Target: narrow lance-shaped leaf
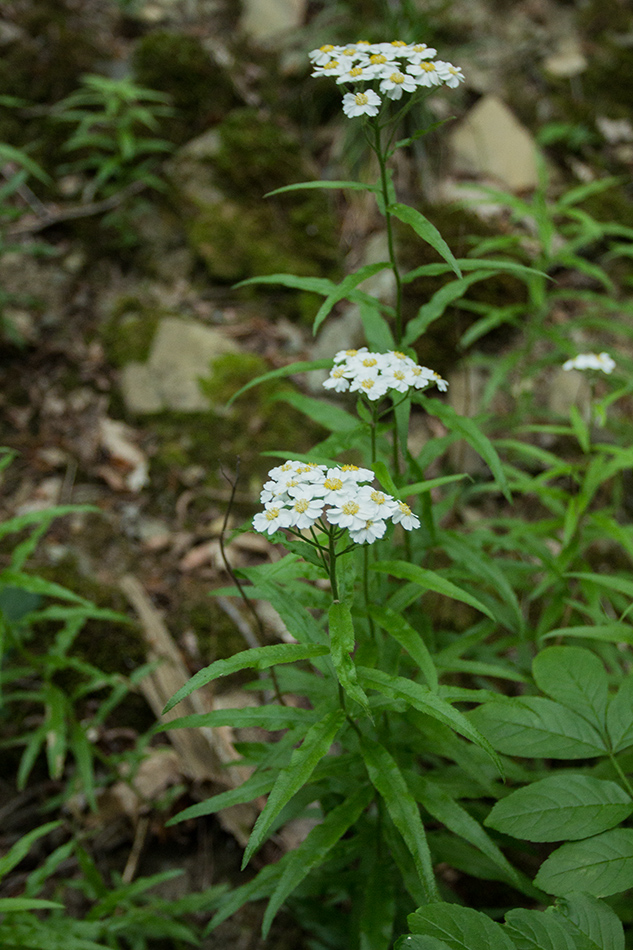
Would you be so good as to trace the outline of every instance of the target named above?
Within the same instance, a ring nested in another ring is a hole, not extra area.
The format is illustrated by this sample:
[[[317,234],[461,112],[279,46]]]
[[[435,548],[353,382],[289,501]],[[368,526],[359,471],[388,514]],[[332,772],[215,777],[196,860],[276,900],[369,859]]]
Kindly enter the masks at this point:
[[[424,676],[430,689],[437,692],[438,686],[438,676],[433,659],[422,637],[406,620],[402,615],[387,607],[372,605],[369,612],[372,618],[400,644],[417,664]]]
[[[466,603],[480,611],[492,620],[496,619],[487,607],[476,598],[435,572],[401,560],[394,561],[381,561],[372,565],[372,569],[389,574],[394,577],[407,580],[417,584],[425,590],[441,594],[455,600]]]
[[[345,693],[362,707],[366,714],[370,716],[369,703],[366,695],[358,682],[356,667],[351,655],[354,649],[355,643],[353,621],[350,609],[346,603],[335,601],[329,609],[328,618],[332,659],[338,680]]]
[[[428,843],[418,806],[410,792],[396,762],[383,746],[363,736],[361,740],[361,751],[371,782],[382,797],[392,820],[406,844],[412,856],[419,876],[429,901],[437,900],[437,890]]]
[[[270,793],[265,807],[259,816],[251,834],[243,859],[242,868],[246,866],[251,857],[263,842],[274,820],[285,805],[308,781],[317,764],[328,752],[345,719],[345,712],[341,709],[329,713],[309,729],[301,745],[293,752],[289,765],[280,772]]]
[[[370,277],[382,270],[392,267],[391,263],[387,261],[366,265],[343,279],[328,296],[319,309],[316,315],[313,325],[313,334],[315,334],[323,321],[331,311],[335,304],[344,299],[361,283]]]
[[[197,689],[213,680],[241,670],[250,668],[260,670],[266,669],[274,665],[322,656],[329,652],[328,646],[295,644],[276,644],[243,651],[227,659],[218,660],[197,673],[182,687],[174,695],[165,706],[163,714],[168,712],[183,699]]]
[[[305,839],[291,854],[285,865],[283,873],[271,897],[265,913],[262,925],[262,933],[265,939],[276,914],[286,899],[309,873],[325,861],[331,849],[358,819],[373,797],[371,787],[361,787],[328,813],[322,822],[314,827]]]
[[[458,277],[462,277],[459,264],[438,230],[427,218],[415,209],[407,205],[396,202],[388,205],[387,211],[412,228],[426,243],[430,244],[451,267]]]
[[[240,388],[227,402],[227,407],[230,407],[234,401],[247,391],[253,387],[274,379],[283,378],[295,374],[320,369],[329,369],[332,364],[332,359],[321,359],[312,361],[299,361],[263,374],[252,380]]]
[[[442,315],[450,304],[462,297],[471,285],[488,277],[495,276],[497,272],[493,271],[477,271],[466,276],[448,283],[433,295],[430,300],[419,309],[418,315],[407,322],[406,328],[403,339],[403,345],[412,345],[426,330],[431,324]]]
[[[315,181],[296,183],[281,187],[265,194],[264,197],[271,197],[276,195],[299,190],[314,189],[343,189],[374,192],[379,194],[381,190],[379,186],[366,184],[357,181],[335,180],[320,180]]]

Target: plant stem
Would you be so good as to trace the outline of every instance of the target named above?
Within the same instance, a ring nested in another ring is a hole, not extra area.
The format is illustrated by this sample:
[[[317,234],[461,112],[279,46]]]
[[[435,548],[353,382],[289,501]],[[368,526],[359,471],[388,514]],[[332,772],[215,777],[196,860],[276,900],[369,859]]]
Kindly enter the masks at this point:
[[[395,325],[395,337],[397,345],[401,344],[403,332],[402,321],[402,282],[395,254],[392,220],[392,216],[388,209],[390,203],[386,159],[386,155],[383,151],[381,139],[381,127],[377,120],[373,122],[374,130],[374,142],[372,146],[379,163],[381,184],[387,231],[389,257],[396,284]]]

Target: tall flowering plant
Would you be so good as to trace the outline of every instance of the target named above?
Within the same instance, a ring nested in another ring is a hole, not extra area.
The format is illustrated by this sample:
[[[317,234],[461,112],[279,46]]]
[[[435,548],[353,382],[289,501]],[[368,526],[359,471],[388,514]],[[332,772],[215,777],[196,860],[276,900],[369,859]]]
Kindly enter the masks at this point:
[[[554,646],[538,653],[530,632],[535,598],[544,599],[538,627],[543,637],[577,602],[565,601],[559,584],[580,550],[579,533],[593,492],[632,456],[615,456],[610,465],[590,463],[573,518],[561,511],[560,491],[535,477],[540,502],[553,506],[537,540],[505,518],[470,534],[451,528],[462,472],[427,478],[427,469],[456,440],[466,440],[489,467],[488,480],[475,488],[500,502],[533,485],[516,466],[504,463],[476,420],[459,416],[441,397],[449,385],[435,370],[419,365],[414,345],[430,324],[474,282],[502,272],[522,273],[522,266],[502,260],[456,260],[435,226],[417,209],[398,202],[389,164],[393,153],[427,131],[397,141],[399,122],[418,97],[461,83],[462,73],[422,43],[394,42],[321,47],[310,54],[314,77],[328,77],[342,87],[344,116],[362,123],[380,168],[377,183],[330,181],[291,184],[279,192],[312,187],[361,189],[373,194],[387,231],[389,259],[351,273],[340,282],[282,274],[249,279],[318,292],[324,299],[314,319],[314,332],[343,298],[360,305],[367,345],[272,371],[247,385],[233,398],[264,379],[325,368],[324,401],[296,391],[279,396],[324,425],[330,434],[303,457],[284,449],[260,490],[261,507],[247,524],[277,546],[274,560],[234,572],[235,586],[215,592],[270,603],[286,627],[284,641],[259,645],[202,669],[168,703],[168,711],[196,688],[235,671],[254,670],[262,705],[178,719],[168,727],[256,725],[272,732],[271,741],[244,744],[241,755],[253,774],[239,787],[187,808],[173,820],[200,817],[230,805],[256,801],[260,809],[244,853],[245,866],[262,846],[273,847],[278,826],[309,811],[313,821],[298,846],[263,866],[254,878],[229,893],[211,922],[211,930],[249,900],[269,899],[262,923],[265,935],[283,904],[295,908],[325,947],[386,950],[408,922],[414,932],[400,946],[432,950],[537,947],[585,950],[568,932],[573,923],[584,936],[610,933],[613,943],[593,942],[600,950],[622,945],[610,911],[580,873],[575,876],[564,851],[531,882],[524,859],[507,849],[508,835],[532,841],[560,841],[561,830],[574,840],[606,830],[598,821],[561,804],[530,839],[529,820],[562,793],[570,776],[556,774],[554,783],[529,792],[529,770],[515,763],[512,755],[560,758],[600,757],[611,778],[573,776],[573,802],[609,801],[619,822],[633,813],[633,792],[616,752],[633,744],[633,731],[624,719],[632,688],[619,689],[608,728],[606,674],[601,660],[577,648]],[[406,324],[403,317],[403,292],[425,267],[402,273],[394,248],[395,219],[411,227],[442,259],[430,272],[456,275]],[[453,875],[479,873],[487,880],[501,882],[511,901],[536,908],[516,913],[503,928],[484,913],[454,905]],[[386,267],[395,275],[395,302],[387,305],[358,289],[364,280]],[[444,435],[416,446],[408,433],[411,415],[423,411],[439,419]],[[568,895],[566,910],[547,917],[563,941],[538,944],[548,895]],[[517,786],[512,808],[505,808],[505,776]],[[576,475],[574,466],[553,466],[553,475]],[[444,621],[438,603],[453,609],[451,622]],[[510,695],[525,688],[551,697]],[[595,678],[602,698],[582,686]],[[563,431],[586,438],[579,423]],[[582,910],[577,893],[590,892]],[[587,596],[595,616],[599,598]],[[558,561],[549,549],[563,543]]]

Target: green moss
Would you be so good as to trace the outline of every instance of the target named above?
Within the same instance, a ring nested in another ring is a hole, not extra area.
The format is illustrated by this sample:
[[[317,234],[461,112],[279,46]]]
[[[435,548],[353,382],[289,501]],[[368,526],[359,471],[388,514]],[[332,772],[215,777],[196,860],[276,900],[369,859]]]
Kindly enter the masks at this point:
[[[159,320],[167,314],[142,303],[138,298],[124,295],[115,303],[110,317],[105,324],[101,332],[101,336],[108,359],[115,366],[119,368],[133,361],[146,362],[150,348]]]
[[[238,103],[229,75],[211,57],[196,37],[180,33],[158,30],[149,33],[139,41],[133,55],[133,65],[138,83],[169,94],[177,113],[176,117],[168,123],[170,137],[176,141],[183,142],[219,121]]]

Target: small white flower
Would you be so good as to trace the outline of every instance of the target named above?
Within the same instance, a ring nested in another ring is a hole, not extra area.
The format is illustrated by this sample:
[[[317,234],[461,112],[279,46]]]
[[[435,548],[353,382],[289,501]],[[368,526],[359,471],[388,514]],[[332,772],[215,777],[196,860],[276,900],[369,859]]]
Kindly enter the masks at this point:
[[[436,54],[437,50],[424,44],[412,44],[407,51],[407,58],[411,64],[416,65],[420,63],[421,61],[433,58]]]
[[[397,501],[397,509],[391,517],[394,524],[401,524],[405,530],[411,530],[420,527],[420,521],[418,517],[412,513],[411,508],[405,502]]]
[[[294,497],[292,506],[289,510],[290,519],[288,525],[300,529],[310,528],[321,515],[323,511],[323,504],[322,499],[312,497],[312,492],[304,492]]]
[[[366,82],[373,78],[373,75],[360,65],[356,65],[336,78],[337,84]]]
[[[388,387],[386,382],[375,373],[366,372],[365,374],[356,376],[352,381],[350,387],[350,392],[359,391],[371,401],[376,401],[380,399],[387,393]]]
[[[355,349],[341,350],[336,353],[332,361],[336,364],[347,361],[352,357],[369,352],[367,347],[362,347],[359,349]]]
[[[351,464],[344,464],[340,469],[346,478],[357,483],[368,481],[372,481],[374,478],[374,474],[371,470]]]
[[[291,513],[288,509],[272,504],[268,504],[263,512],[256,514],[253,519],[253,526],[257,532],[270,534],[271,535],[281,528],[285,528],[289,526],[291,522]]]
[[[316,68],[311,75],[316,78],[323,76],[338,76],[348,68],[348,64],[335,59],[333,59],[321,66]]]
[[[417,84],[415,80],[412,76],[404,74],[399,70],[395,70],[390,75],[383,78],[380,84],[380,91],[386,94],[389,99],[395,100],[399,100],[402,96],[404,92],[410,93],[415,91]]]
[[[346,115],[351,118],[363,115],[373,116],[377,116],[381,103],[381,99],[373,90],[369,89],[365,92],[353,93],[346,94],[343,98],[343,110]]]
[[[335,55],[336,51],[336,47],[330,44],[327,44],[317,49],[313,50],[308,54],[311,62],[318,66],[322,66],[329,62]]]
[[[358,529],[350,529],[350,538],[357,543],[365,543],[372,544],[375,540],[383,537],[386,530],[386,522],[382,520],[368,519],[362,528]]]
[[[464,81],[464,77],[460,68],[454,66],[450,63],[437,60],[435,64],[439,75],[442,81],[449,87],[454,88]]]
[[[408,74],[413,75],[416,79],[417,85],[427,87],[441,85],[442,79],[435,63],[426,61],[418,64],[409,65],[406,70]]]
[[[563,365],[563,370],[568,371],[574,369],[578,370],[591,369],[600,370],[609,375],[615,369],[616,365],[615,361],[605,352],[598,354],[589,353],[585,354],[580,354],[574,358],[567,360]]]
[[[368,517],[383,520],[391,517],[397,510],[397,502],[392,496],[374,488],[370,485],[365,485],[360,488],[356,496],[357,500],[368,513]]]
[[[350,385],[349,381],[345,375],[345,369],[339,366],[335,366],[330,373],[328,379],[323,382],[324,389],[332,389],[336,392],[344,392],[348,390]]]
[[[448,388],[448,382],[436,373],[433,373],[433,379],[437,387],[440,392],[446,392]]]
[[[328,522],[341,528],[347,528],[351,530],[358,530],[363,528],[368,518],[367,512],[361,505],[358,500],[351,498],[343,499],[339,504],[327,508],[325,514]]]

